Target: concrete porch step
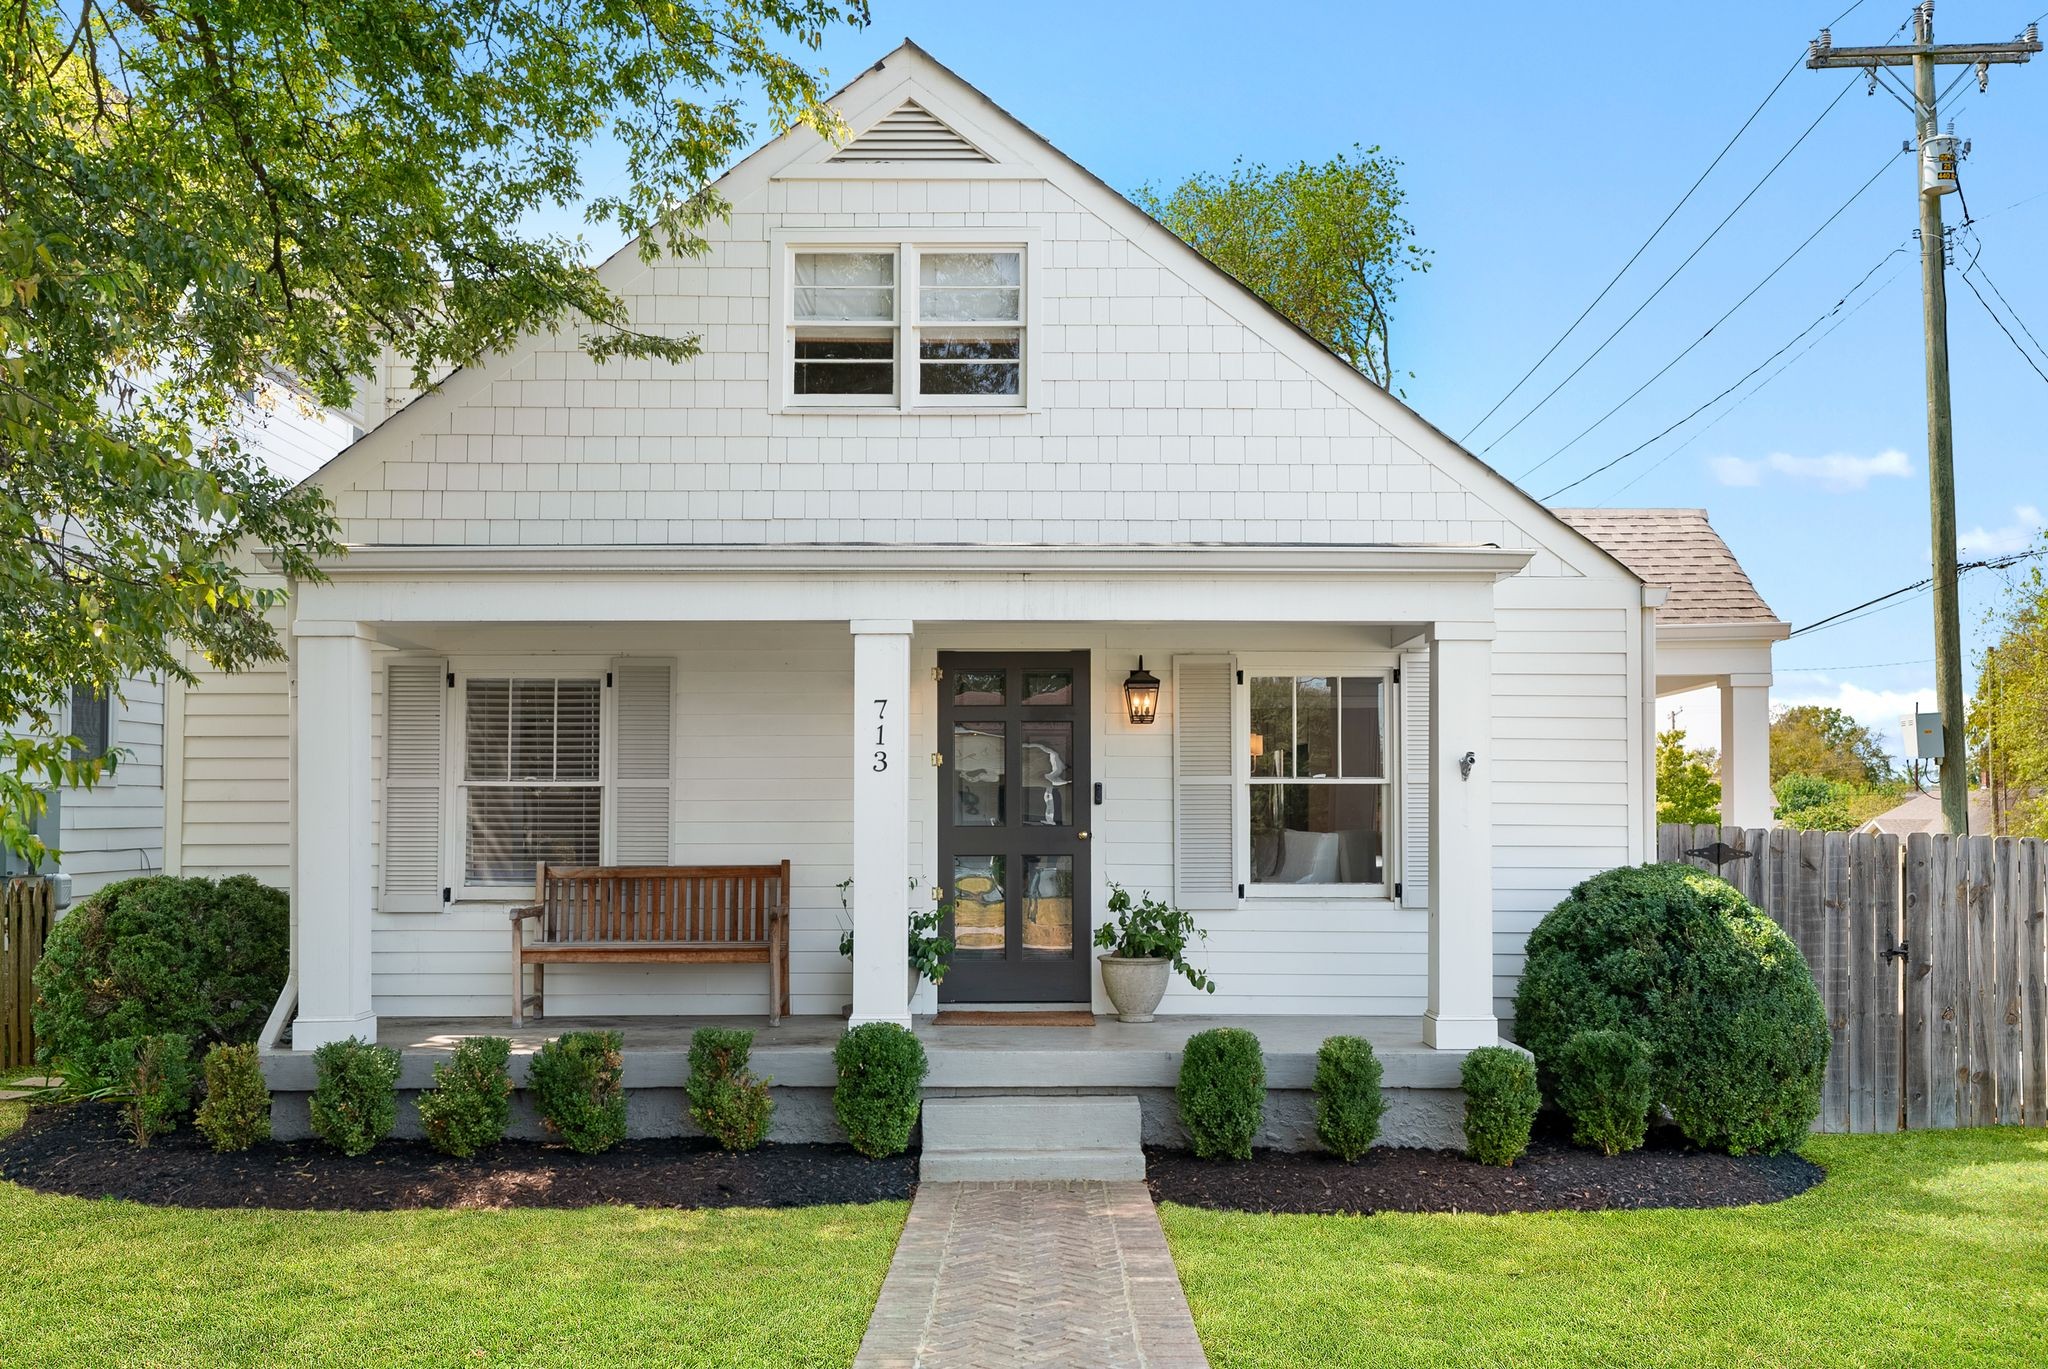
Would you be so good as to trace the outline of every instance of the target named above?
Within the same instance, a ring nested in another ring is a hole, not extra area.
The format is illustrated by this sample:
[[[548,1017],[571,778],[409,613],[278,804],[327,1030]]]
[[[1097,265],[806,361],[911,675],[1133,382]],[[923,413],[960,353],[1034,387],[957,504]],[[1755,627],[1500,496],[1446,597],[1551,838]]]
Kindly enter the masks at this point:
[[[1139,1179],[1144,1176],[1140,1107],[1136,1097],[1045,1096],[1017,1097],[928,1098],[923,1107],[923,1148],[920,1167],[920,1182],[1099,1180]]]

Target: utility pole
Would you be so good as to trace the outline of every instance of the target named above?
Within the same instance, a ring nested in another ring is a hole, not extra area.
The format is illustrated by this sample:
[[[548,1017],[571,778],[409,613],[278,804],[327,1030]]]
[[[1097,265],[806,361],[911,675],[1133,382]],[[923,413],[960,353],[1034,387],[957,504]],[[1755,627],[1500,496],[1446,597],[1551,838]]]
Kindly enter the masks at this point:
[[[1933,560],[1937,706],[1942,719],[1943,752],[1939,764],[1941,802],[1947,831],[1961,836],[1968,832],[1968,766],[1962,675],[1945,276],[1947,250],[1941,196],[1956,189],[1956,164],[1961,151],[1954,136],[1939,129],[1935,72],[1939,66],[1974,65],[1980,90],[1986,88],[1991,64],[2024,63],[2043,48],[2034,23],[2012,42],[1936,45],[1933,30],[1933,0],[1924,0],[1913,11],[1914,42],[1909,46],[1836,48],[1827,29],[1809,46],[1808,69],[1859,68],[1868,71],[1871,91],[1883,86],[1913,112],[1918,153],[1919,240],[1922,254],[1929,482]],[[1914,69],[1911,91],[1888,69],[1909,65]]]

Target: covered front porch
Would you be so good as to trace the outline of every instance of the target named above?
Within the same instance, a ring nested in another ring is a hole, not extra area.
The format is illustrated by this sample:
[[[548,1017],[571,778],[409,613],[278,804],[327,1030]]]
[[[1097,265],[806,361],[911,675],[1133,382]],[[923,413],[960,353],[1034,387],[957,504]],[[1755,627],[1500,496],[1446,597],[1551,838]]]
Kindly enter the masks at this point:
[[[905,996],[903,880],[915,881],[912,907],[974,893],[991,921],[949,923],[963,950],[1071,963],[1073,977],[985,978],[977,1002],[1043,1004],[1107,1011],[1088,936],[1116,883],[1198,910],[1215,997],[1177,988],[1158,1033],[1107,1026],[1060,1046],[1130,1087],[1165,1087],[1166,1036],[1204,1012],[1250,1022],[1376,1020],[1419,1050],[1487,1045],[1497,1040],[1492,811],[1495,590],[1530,554],[1491,547],[1207,547],[360,549],[294,598],[294,976],[268,1038],[297,1056],[342,1037],[421,1038],[455,1021],[508,1033],[515,975],[506,912],[531,900],[533,860],[610,865],[790,865],[788,944],[794,1017],[759,1043],[778,1052],[851,1021],[909,1024],[942,996]],[[620,1018],[641,1071],[668,1068],[648,1037],[681,1012],[766,1022],[767,979],[746,966],[550,968],[546,1033],[569,1021]],[[1287,812],[1260,821],[1252,772],[1273,728],[1245,718],[1245,674],[1360,689],[1355,715],[1376,738],[1350,776],[1303,730],[1275,784],[1357,783],[1349,827]],[[945,664],[993,659],[1021,694],[1036,663],[1055,657],[1052,726],[979,688],[963,706]],[[1018,847],[1011,893],[983,850],[956,839],[992,811],[1059,847]],[[1121,686],[1141,660],[1168,666],[1155,717],[1131,714]],[[961,779],[968,736],[1009,757],[1007,777]],[[1004,1060],[1030,1056],[1052,1028],[995,1029]],[[951,1070],[979,1047],[953,1027],[933,1029]],[[521,691],[545,697],[543,745],[522,732]],[[779,1062],[808,1079],[826,1056]]]

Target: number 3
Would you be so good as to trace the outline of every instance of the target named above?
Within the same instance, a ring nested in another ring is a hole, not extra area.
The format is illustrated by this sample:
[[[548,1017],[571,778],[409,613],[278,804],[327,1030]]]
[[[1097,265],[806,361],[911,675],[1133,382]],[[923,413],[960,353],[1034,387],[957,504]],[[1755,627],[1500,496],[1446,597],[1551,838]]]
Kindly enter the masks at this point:
[[[876,772],[886,771],[888,767],[887,755],[885,751],[877,750],[874,754],[874,763],[872,769]]]

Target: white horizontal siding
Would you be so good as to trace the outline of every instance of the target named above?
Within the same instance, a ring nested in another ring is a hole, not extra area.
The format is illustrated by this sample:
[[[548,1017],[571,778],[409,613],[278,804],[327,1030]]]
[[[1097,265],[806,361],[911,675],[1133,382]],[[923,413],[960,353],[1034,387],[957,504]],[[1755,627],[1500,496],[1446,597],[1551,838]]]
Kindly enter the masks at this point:
[[[181,870],[185,875],[214,877],[245,872],[281,889],[290,887],[291,807],[288,674],[283,662],[268,662],[233,675],[196,667],[199,683],[183,691],[183,752],[180,773],[180,819],[178,837]]]
[[[117,764],[93,789],[65,789],[59,801],[59,869],[71,877],[73,898],[82,897],[120,879],[163,870],[163,717],[163,686],[155,681],[129,678],[109,703],[111,744],[122,753]]]

